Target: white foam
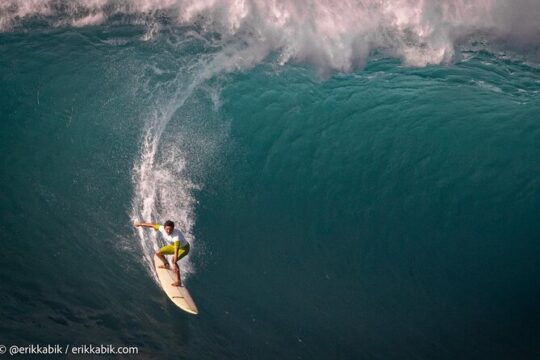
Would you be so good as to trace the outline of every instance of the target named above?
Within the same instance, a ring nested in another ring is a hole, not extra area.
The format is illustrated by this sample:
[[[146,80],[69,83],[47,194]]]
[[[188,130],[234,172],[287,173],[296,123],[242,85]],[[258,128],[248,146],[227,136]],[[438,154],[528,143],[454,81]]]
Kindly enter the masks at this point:
[[[195,64],[185,65],[174,79],[170,80],[167,84],[150,89],[145,89],[145,93],[154,98],[155,102],[147,116],[141,144],[139,159],[134,165],[133,170],[134,196],[132,202],[132,220],[158,223],[162,223],[168,219],[173,220],[178,228],[185,234],[193,250],[197,249],[196,239],[193,234],[193,228],[195,221],[193,212],[196,201],[192,194],[194,190],[200,189],[200,184],[193,183],[187,170],[187,164],[207,155],[202,153],[190,151],[190,144],[203,141],[203,151],[210,153],[215,150],[215,139],[205,138],[206,134],[194,136],[189,128],[172,128],[169,123],[186,102],[200,86],[214,72],[207,62],[200,59]],[[155,231],[139,228],[138,233],[140,242],[147,267],[157,281],[157,277],[153,269],[153,253],[163,244]],[[181,269],[184,278],[196,272],[192,262],[188,257],[180,262]],[[147,65],[153,74],[156,70],[155,65]]]
[[[230,70],[238,67],[251,66],[271,53],[278,53],[281,64],[291,61],[307,61],[322,69],[350,70],[365,63],[366,57],[373,51],[382,51],[401,58],[405,64],[419,66],[448,62],[453,58],[456,42],[480,33],[494,41],[498,40],[517,46],[537,46],[540,42],[540,0],[430,0],[250,0],[65,0],[3,0],[0,4],[0,31],[7,31],[25,19],[35,16],[47,19],[54,26],[82,26],[98,24],[117,14],[130,14],[133,22],[147,24],[148,28],[142,40],[153,40],[159,29],[158,20],[165,15],[174,23],[181,25],[197,24],[200,29],[220,33],[225,42],[237,44],[232,49],[242,53],[232,61],[228,61]]]
[[[172,142],[164,148],[160,147],[163,131],[177,109],[182,106],[191,93],[185,93],[181,98],[173,97],[165,110],[155,110],[148,121],[144,134],[139,159],[134,166],[133,173],[134,188],[135,193],[133,201],[132,219],[161,223],[168,219],[175,221],[176,225],[186,236],[192,245],[194,241],[192,234],[193,221],[192,212],[194,200],[192,196],[192,190],[197,186],[190,182],[189,178],[185,172],[186,166],[186,160],[177,143]],[[154,231],[139,229],[139,235],[140,241],[149,270],[153,273],[152,259],[154,251],[161,246]],[[181,268],[184,276],[193,272],[192,264],[188,261],[181,261]]]

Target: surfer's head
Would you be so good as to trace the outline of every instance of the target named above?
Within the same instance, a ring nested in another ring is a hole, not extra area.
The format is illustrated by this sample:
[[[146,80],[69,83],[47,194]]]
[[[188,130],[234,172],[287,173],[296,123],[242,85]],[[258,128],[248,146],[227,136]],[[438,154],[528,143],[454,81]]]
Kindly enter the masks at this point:
[[[166,233],[170,235],[172,232],[174,228],[174,222],[170,221],[172,220],[166,220],[164,224],[164,229]]]

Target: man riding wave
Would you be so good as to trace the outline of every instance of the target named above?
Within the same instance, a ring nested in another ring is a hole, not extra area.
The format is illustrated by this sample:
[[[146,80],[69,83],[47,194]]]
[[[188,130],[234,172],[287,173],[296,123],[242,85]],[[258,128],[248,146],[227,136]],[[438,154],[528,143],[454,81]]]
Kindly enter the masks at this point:
[[[190,244],[189,244],[180,230],[174,228],[174,222],[167,220],[163,225],[150,223],[143,223],[135,222],[134,227],[143,227],[152,228],[156,231],[159,231],[168,244],[157,250],[155,254],[160,258],[163,264],[158,267],[161,268],[169,269],[170,265],[164,255],[173,255],[173,270],[177,276],[177,282],[170,284],[173,286],[182,286],[180,271],[177,262],[188,254],[190,249]]]

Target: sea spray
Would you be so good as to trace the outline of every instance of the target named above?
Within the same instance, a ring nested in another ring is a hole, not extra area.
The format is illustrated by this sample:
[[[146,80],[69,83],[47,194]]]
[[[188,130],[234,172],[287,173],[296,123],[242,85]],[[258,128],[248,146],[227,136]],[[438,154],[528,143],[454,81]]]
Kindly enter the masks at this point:
[[[106,23],[139,24],[148,27],[142,40],[151,40],[159,31],[159,24],[193,26],[202,34],[218,34],[224,42],[237,44],[233,49],[244,51],[246,59],[253,58],[246,65],[257,63],[270,54],[277,53],[281,64],[291,61],[307,62],[313,64],[321,71],[335,70],[348,71],[364,65],[368,56],[376,51],[400,58],[404,64],[416,66],[445,63],[454,60],[457,46],[479,41],[516,50],[536,48],[540,42],[540,2],[532,0],[507,1],[497,0],[444,0],[436,1],[414,0],[399,0],[287,1],[275,1],[255,0],[251,1],[179,0],[158,1],[154,0],[137,1],[85,0],[68,1],[58,0],[33,1],[25,0],[5,0],[0,5],[0,32],[23,28],[32,21],[43,22],[53,26],[86,26]]]

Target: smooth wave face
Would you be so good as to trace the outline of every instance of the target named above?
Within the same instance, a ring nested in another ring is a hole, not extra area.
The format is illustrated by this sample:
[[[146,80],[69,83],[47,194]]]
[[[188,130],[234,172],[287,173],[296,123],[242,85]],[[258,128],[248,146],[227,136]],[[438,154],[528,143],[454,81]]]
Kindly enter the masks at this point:
[[[232,1],[7,1],[0,2],[0,107],[1,199],[0,336],[4,344],[103,343],[139,346],[143,358],[233,359],[330,358],[477,359],[537,358],[538,353],[539,235],[540,72],[535,58],[538,47],[538,3],[523,1],[342,1],[338,2]],[[162,240],[151,231],[132,228],[132,220],[160,221],[173,218],[193,245],[191,255],[181,263],[186,282],[200,310],[199,317],[188,317],[171,304],[152,277],[151,256]]]

